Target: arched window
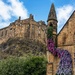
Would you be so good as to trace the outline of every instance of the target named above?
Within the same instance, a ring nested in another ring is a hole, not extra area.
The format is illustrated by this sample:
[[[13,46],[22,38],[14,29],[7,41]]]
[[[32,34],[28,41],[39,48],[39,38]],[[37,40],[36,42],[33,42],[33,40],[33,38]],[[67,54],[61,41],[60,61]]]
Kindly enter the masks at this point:
[[[50,25],[51,26],[53,27],[53,24],[51,22]]]

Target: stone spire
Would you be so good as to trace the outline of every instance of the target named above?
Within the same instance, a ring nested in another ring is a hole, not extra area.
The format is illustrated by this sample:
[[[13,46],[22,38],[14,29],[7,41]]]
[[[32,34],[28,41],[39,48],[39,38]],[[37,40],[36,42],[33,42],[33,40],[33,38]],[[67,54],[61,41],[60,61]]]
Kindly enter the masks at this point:
[[[57,21],[56,13],[54,4],[52,3],[50,10],[48,17],[47,23],[49,20],[56,20]]]

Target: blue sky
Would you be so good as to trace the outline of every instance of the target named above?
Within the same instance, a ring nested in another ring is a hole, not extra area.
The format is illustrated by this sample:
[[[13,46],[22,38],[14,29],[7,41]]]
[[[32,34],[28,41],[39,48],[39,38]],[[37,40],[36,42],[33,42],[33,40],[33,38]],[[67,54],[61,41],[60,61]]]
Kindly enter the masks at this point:
[[[17,19],[19,18],[17,17],[21,16],[22,19],[27,19],[25,18],[29,17],[29,14],[33,14],[34,15],[34,19],[37,21],[42,20],[46,22],[47,20],[50,9],[51,4],[54,3],[56,10],[58,22],[58,33],[68,19],[72,13],[75,9],[74,6],[75,8],[75,0],[0,0],[0,10],[1,8],[0,13],[0,28],[6,27],[7,26],[12,22],[13,22]]]

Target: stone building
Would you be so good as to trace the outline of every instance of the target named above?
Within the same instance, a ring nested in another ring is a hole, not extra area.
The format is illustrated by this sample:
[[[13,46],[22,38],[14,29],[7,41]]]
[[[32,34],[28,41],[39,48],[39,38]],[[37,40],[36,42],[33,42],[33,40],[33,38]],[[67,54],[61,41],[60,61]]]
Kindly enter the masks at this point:
[[[5,42],[7,39],[12,38],[20,37],[24,38],[28,38],[34,40],[38,40],[43,43],[46,43],[46,26],[47,26],[44,21],[42,21],[36,22],[34,19],[33,15],[31,14],[30,13],[30,17],[26,19],[23,20],[22,21],[20,16],[19,19],[12,23],[9,23],[11,24],[7,27],[0,29],[0,43]]]
[[[68,50],[70,53],[72,57],[72,60],[73,64],[72,62],[73,68],[72,67],[73,71],[73,75],[75,75],[75,28],[74,30],[75,26],[75,11],[74,11],[63,27],[57,35],[57,25],[58,21],[57,20],[55,8],[53,3],[51,6],[51,8],[48,16],[47,25],[46,25],[44,21],[42,21],[36,22],[34,19],[33,15],[30,14],[30,17],[26,19],[23,20],[22,21],[20,16],[19,19],[12,23],[9,23],[11,24],[7,27],[0,29],[0,44],[10,38],[14,38],[18,37],[27,38],[34,40],[38,40],[45,44],[46,44],[47,36],[46,37],[46,32],[47,26],[52,25],[53,25],[53,29],[54,27],[53,32],[54,41],[56,45],[56,47],[57,47]],[[60,59],[58,57],[54,57],[48,50],[47,52],[47,56],[48,62],[47,67],[47,71],[46,75],[55,75],[56,72],[58,68]]]
[[[54,37],[53,36],[54,40],[54,41],[57,47],[60,48],[65,49],[63,50],[68,50],[72,57],[72,71],[73,75],[75,75],[75,11],[74,11],[63,27],[57,35],[57,21],[58,23],[55,10],[54,4],[52,4],[51,7],[48,18],[47,22],[48,22],[47,26],[48,25],[52,24],[54,29],[53,33]],[[54,57],[48,50],[47,53],[47,57],[48,61],[47,68],[47,74],[45,75],[55,75],[57,71],[59,64],[60,59],[58,57]]]

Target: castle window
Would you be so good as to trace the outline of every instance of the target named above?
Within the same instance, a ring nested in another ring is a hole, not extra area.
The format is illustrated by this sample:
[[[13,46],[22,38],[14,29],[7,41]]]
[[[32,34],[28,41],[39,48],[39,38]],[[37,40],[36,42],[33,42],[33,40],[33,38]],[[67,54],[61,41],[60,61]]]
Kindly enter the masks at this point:
[[[1,36],[3,36],[3,32],[2,31]]]
[[[5,35],[7,35],[7,29],[5,32]]]

